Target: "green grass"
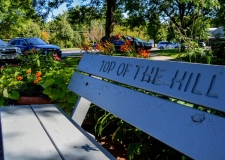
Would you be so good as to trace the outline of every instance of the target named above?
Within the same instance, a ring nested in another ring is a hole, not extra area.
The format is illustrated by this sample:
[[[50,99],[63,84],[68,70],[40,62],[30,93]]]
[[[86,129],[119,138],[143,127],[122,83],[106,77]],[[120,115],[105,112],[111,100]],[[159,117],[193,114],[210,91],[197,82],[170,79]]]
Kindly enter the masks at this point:
[[[81,56],[70,56],[66,57],[63,57],[61,58],[63,62],[64,62],[66,66],[71,68],[71,67],[75,69],[77,68],[75,67],[77,67],[80,60]]]
[[[167,56],[171,57],[175,59],[179,58],[180,56],[183,57],[184,56],[186,52],[181,52],[180,54],[178,49],[165,49],[163,50],[157,50],[151,51],[151,53],[155,53],[159,56]]]

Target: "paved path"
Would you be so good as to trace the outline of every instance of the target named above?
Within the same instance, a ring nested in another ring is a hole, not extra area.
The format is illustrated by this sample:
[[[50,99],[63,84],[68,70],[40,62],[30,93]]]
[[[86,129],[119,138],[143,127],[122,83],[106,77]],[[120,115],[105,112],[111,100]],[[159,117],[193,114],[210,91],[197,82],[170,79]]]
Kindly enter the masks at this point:
[[[152,60],[176,60],[174,58],[167,56],[159,56],[155,53],[151,53],[150,58]]]

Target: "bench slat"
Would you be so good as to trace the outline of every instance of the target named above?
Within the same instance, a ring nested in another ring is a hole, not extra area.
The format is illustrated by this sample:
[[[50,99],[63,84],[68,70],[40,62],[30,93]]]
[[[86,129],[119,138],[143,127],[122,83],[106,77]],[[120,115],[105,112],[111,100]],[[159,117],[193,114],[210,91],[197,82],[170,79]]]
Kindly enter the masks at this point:
[[[101,107],[102,106],[106,110],[133,125],[174,148],[195,159],[205,159],[203,160],[222,159],[225,157],[225,145],[224,141],[225,137],[225,119],[221,117],[204,112],[162,99],[119,86],[87,76],[77,73],[75,73],[71,80],[73,83],[68,84],[70,89],[81,96],[89,100],[93,103]]]
[[[217,66],[201,64],[187,63],[176,62],[166,61],[157,61],[142,59],[137,59],[125,57],[114,57],[97,55],[89,54],[84,54],[80,63],[78,67],[78,70],[94,75],[130,85],[147,90],[162,94],[173,97],[190,102],[205,106],[216,110],[225,111],[225,105],[224,107],[225,100],[224,96],[225,84],[225,66]]]
[[[47,159],[52,160],[61,159],[61,158],[40,124],[37,118],[29,106],[10,106],[6,107],[1,107],[1,114],[2,136],[3,141],[4,159],[7,160],[13,160],[28,159],[32,160],[37,159]]]
[[[101,160],[110,159],[115,159],[112,155],[107,152],[107,151],[76,123],[68,120],[68,119],[62,111],[57,109],[55,105],[51,104],[47,104],[45,105],[31,105],[34,111],[37,115],[49,136],[55,145],[59,152],[61,156],[65,159],[72,159],[70,160],[79,159],[92,160],[97,159]]]

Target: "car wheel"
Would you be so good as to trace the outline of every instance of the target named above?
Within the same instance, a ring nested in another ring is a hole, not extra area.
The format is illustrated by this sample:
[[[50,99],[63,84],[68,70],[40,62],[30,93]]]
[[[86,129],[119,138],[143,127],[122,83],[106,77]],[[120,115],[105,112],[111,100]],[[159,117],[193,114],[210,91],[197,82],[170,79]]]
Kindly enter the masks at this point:
[[[160,45],[159,49],[162,50],[165,48],[161,46]]]

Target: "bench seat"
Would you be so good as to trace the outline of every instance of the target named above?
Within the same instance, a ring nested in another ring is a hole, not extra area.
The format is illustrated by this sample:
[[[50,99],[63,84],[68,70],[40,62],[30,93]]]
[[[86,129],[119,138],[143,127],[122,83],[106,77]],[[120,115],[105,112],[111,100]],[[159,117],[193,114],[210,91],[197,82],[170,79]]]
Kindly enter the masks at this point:
[[[56,105],[50,104],[44,105],[35,105],[13,106],[1,107],[1,119],[2,131],[4,158],[5,160],[34,159],[50,159],[54,160],[61,159],[71,160],[106,159],[116,159],[110,154],[86,132],[78,125],[66,115]]]
[[[76,71],[70,81],[68,88],[72,91],[80,96],[70,118],[56,105],[50,104],[43,105],[9,106],[1,107],[1,119],[3,143],[4,159],[60,159],[83,160],[95,160],[116,159],[107,151],[86,132],[80,127],[92,102],[96,105],[116,116],[162,142],[193,159],[200,160],[223,160],[225,157],[225,106],[225,66],[220,66],[200,64],[150,60],[124,57],[118,57],[88,54],[84,54]]]

